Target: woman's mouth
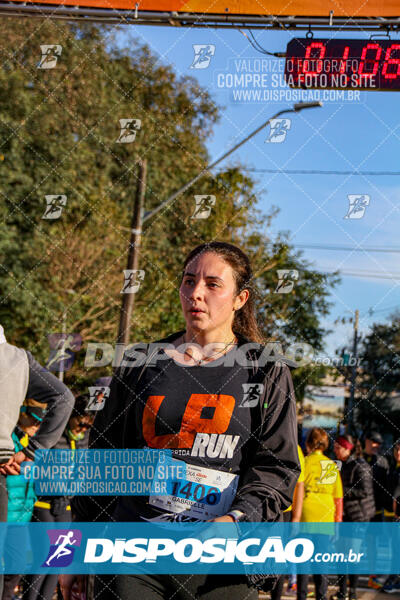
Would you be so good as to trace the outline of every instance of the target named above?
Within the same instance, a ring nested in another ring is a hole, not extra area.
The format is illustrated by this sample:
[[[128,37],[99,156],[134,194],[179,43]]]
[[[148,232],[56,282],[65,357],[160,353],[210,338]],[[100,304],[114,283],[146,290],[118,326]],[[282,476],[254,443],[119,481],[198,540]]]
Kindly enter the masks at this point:
[[[190,309],[190,314],[195,315],[199,315],[204,313],[205,312],[199,309]]]

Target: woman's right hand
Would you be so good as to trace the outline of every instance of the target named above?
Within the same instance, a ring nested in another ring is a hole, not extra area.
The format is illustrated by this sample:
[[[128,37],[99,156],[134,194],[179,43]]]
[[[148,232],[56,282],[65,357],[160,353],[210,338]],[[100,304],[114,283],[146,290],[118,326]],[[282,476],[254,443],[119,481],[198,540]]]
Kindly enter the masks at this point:
[[[64,600],[86,600],[86,575],[68,574],[63,574],[59,576],[59,584],[61,593]]]

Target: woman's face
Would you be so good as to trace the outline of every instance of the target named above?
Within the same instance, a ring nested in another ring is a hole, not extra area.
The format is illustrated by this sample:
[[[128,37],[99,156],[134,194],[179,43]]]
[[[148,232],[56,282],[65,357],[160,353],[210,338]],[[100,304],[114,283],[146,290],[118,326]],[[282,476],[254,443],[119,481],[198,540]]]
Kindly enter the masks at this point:
[[[235,299],[235,282],[232,268],[219,256],[211,252],[201,254],[186,266],[180,289],[180,299],[185,320],[188,328],[199,331],[207,331],[232,325],[234,314],[234,309],[238,309],[245,303],[249,294],[248,290],[243,290]]]
[[[334,452],[336,456],[337,459],[344,462],[345,461],[349,458],[351,451],[350,449],[346,449],[336,442],[334,444]]]

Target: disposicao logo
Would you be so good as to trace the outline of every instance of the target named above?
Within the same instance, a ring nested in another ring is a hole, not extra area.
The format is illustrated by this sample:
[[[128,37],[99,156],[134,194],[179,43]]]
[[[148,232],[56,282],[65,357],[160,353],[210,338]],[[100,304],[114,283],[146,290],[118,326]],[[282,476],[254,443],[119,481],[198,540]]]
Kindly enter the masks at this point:
[[[284,545],[280,536],[271,536],[264,541],[259,538],[248,538],[243,540],[218,538],[210,538],[203,541],[197,538],[186,538],[178,541],[168,538],[121,538],[113,540],[108,538],[89,538],[86,545],[84,563],[105,563],[109,561],[113,563],[155,563],[160,559],[168,557],[174,561],[181,563],[232,563],[237,562],[247,564],[264,564],[267,559],[272,559],[277,563],[283,563],[287,562],[300,563],[310,560],[314,552],[314,545],[312,541],[306,538],[295,538]],[[253,546],[253,551],[248,555],[249,548]]]
[[[80,546],[82,538],[82,532],[77,529],[56,529],[54,530],[47,530],[50,542],[50,546],[46,561],[40,566],[45,567],[67,567],[72,563],[74,555],[75,548]]]

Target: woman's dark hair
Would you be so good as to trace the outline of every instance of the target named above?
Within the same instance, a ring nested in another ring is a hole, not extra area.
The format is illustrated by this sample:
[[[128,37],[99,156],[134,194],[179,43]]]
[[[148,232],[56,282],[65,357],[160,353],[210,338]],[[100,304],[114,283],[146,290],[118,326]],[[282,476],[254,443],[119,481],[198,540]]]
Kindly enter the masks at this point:
[[[329,446],[329,439],[328,435],[324,429],[316,427],[313,427],[308,433],[306,439],[306,443],[309,447],[311,451],[318,450],[326,451]]]
[[[254,300],[255,292],[255,288],[253,284],[253,274],[248,256],[238,247],[232,244],[225,242],[212,241],[212,242],[202,244],[193,249],[185,259],[182,275],[183,278],[185,270],[188,264],[194,260],[199,254],[211,252],[221,257],[225,262],[231,266],[236,284],[236,296],[244,289],[249,289],[249,296],[245,304],[240,309],[235,312],[232,328],[234,332],[244,336],[251,341],[259,343],[263,343],[263,337],[259,329],[255,313],[255,305]]]

